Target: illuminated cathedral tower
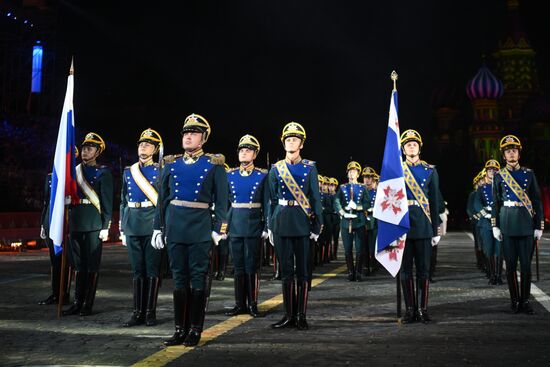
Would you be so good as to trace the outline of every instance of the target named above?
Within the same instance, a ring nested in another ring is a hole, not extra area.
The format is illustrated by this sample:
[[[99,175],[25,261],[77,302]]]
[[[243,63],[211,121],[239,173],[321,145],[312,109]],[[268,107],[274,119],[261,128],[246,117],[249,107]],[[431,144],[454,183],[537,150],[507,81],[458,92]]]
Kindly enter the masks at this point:
[[[490,159],[498,159],[500,155],[499,150],[499,139],[502,134],[502,126],[499,121],[498,100],[504,95],[504,89],[502,81],[495,77],[488,67],[484,64],[473,78],[468,83],[466,89],[466,93],[472,104],[474,119],[469,131],[475,154],[476,163],[481,164]]]
[[[535,52],[531,46],[526,33],[522,25],[519,13],[519,0],[507,0],[508,18],[506,32],[503,39],[500,41],[498,50],[494,54],[497,64],[496,74],[502,79],[504,86],[504,94],[502,97],[500,105],[501,121],[506,132],[515,133],[519,133],[522,110],[526,102],[533,94],[539,90],[539,84],[536,66],[535,65]]]

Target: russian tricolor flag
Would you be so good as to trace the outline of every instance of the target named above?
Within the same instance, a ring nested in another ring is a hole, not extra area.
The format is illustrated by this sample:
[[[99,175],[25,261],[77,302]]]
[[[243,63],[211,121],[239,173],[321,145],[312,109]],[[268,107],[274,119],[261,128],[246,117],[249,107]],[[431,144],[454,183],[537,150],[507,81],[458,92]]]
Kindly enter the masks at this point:
[[[70,75],[68,77],[67,88],[59,128],[52,173],[52,181],[50,201],[50,212],[49,235],[54,244],[55,253],[58,254],[62,251],[62,247],[65,219],[65,210],[66,198],[72,202],[78,199],[76,178],[75,133],[73,101],[74,82],[73,67],[71,63]]]
[[[395,277],[400,270],[405,244],[406,236],[410,227],[406,189],[403,171],[400,144],[400,135],[398,119],[398,99],[397,91],[394,87],[391,98],[388,125],[380,182],[377,188],[374,211],[374,217],[378,219],[378,231],[375,255],[376,259]]]

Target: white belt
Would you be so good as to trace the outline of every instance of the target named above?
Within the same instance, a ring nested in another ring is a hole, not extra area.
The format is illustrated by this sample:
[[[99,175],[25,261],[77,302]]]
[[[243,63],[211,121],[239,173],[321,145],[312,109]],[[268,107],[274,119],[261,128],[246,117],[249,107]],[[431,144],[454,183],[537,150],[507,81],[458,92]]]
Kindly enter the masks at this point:
[[[419,202],[416,200],[408,200],[408,205],[411,206],[420,206]]]
[[[177,206],[193,208],[204,209],[209,209],[210,206],[209,203],[199,202],[194,202],[174,199],[170,201],[171,204]]]
[[[231,206],[234,208],[243,208],[250,209],[257,208],[261,208],[261,203],[231,203]]]
[[[300,204],[295,200],[278,199],[278,204],[282,206],[299,206]]]
[[[503,206],[506,207],[520,207],[524,206],[522,202],[507,200],[503,202]]]
[[[150,201],[146,201],[142,202],[128,202],[128,207],[132,208],[149,207],[153,206],[153,203]]]

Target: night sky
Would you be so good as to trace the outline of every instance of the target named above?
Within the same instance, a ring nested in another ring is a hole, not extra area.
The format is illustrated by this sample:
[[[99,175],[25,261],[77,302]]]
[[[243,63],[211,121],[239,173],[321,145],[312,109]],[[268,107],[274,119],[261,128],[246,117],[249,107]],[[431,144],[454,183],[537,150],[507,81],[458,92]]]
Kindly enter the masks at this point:
[[[422,1],[209,1],[157,1],[140,8],[132,1],[60,1],[57,64],[68,68],[71,53],[75,55],[75,97],[76,123],[81,129],[99,132],[106,140],[133,148],[140,132],[147,127],[157,129],[165,140],[168,153],[180,153],[180,131],[183,120],[190,113],[199,113],[209,119],[213,132],[205,151],[225,154],[230,165],[236,165],[236,147],[239,137],[247,133],[255,135],[263,146],[256,165],[265,166],[268,151],[272,162],[284,154],[279,138],[283,125],[292,120],[303,123],[308,135],[302,157],[317,161],[321,173],[343,179],[348,158],[380,168],[386,129],[391,83],[389,76],[394,68],[399,74],[399,110],[401,129],[416,128],[424,135],[426,149],[423,158],[430,163],[430,137],[433,128],[431,98],[434,88],[449,85],[463,87],[481,65],[481,56],[486,53],[488,65],[493,66],[491,54],[498,46],[506,25],[506,0]],[[536,51],[542,90],[550,85],[550,51],[550,29],[540,1],[524,1],[520,9],[530,41]],[[454,157],[447,157],[448,164],[456,164]],[[64,84],[65,74],[57,79]]]

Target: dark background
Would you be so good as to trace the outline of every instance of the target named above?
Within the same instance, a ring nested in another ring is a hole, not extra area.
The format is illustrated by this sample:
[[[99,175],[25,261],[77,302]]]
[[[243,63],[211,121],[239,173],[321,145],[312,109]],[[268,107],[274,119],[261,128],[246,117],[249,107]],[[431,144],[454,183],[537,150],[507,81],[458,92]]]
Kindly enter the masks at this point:
[[[224,153],[231,165],[236,164],[236,147],[239,137],[247,133],[255,135],[263,146],[257,165],[265,166],[267,151],[272,162],[283,155],[279,139],[282,126],[292,120],[303,123],[308,135],[302,156],[318,162],[321,173],[342,179],[349,157],[379,169],[382,157],[391,87],[390,72],[395,69],[398,73],[400,129],[415,128],[425,137],[424,159],[432,163],[460,165],[460,157],[430,157],[430,135],[433,128],[431,98],[434,89],[443,85],[464,84],[478,71],[485,53],[490,66],[492,54],[506,30],[506,0],[423,1],[344,2],[324,1],[219,1],[149,2],[145,7],[130,1],[60,1],[58,63],[68,68],[70,55],[75,55],[75,98],[76,122],[80,129],[99,132],[108,142],[116,142],[132,148],[141,131],[148,127],[156,128],[164,138],[168,152],[179,152],[180,146],[179,130],[186,115],[197,112],[209,119],[213,132],[205,151]],[[542,89],[549,84],[548,71],[550,31],[540,1],[522,1],[520,11],[531,43],[536,51]],[[441,177],[443,190],[452,177]]]

